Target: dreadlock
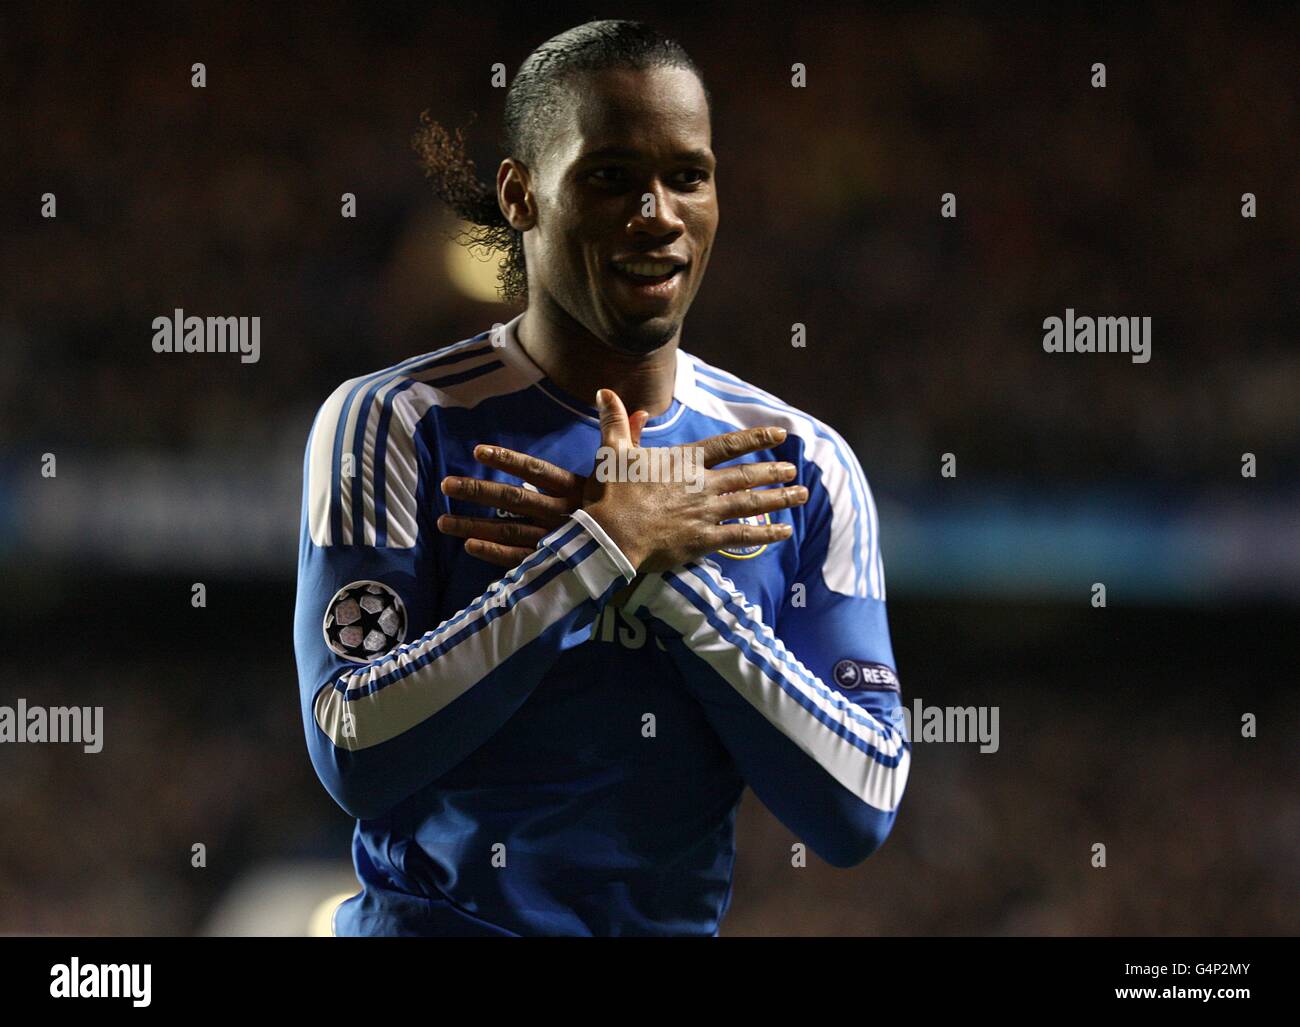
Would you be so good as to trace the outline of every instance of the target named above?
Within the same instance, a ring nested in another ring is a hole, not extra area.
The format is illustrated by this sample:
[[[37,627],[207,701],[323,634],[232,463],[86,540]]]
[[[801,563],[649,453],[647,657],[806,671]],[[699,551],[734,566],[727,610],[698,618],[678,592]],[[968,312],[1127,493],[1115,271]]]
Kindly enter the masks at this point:
[[[594,20],[572,28],[541,44],[524,60],[506,94],[501,145],[506,153],[535,168],[549,130],[568,98],[564,88],[571,75],[617,68],[644,70],[653,67],[676,67],[692,71],[700,81],[710,108],[713,102],[698,67],[679,44],[644,23],[626,20]],[[462,129],[452,133],[430,117],[427,110],[420,115],[421,126],[413,138],[413,147],[436,195],[471,226],[456,239],[464,246],[481,246],[506,253],[498,274],[501,298],[508,303],[527,300],[528,285],[522,233],[510,227],[499,207],[495,186],[480,180],[474,163],[466,154]]]

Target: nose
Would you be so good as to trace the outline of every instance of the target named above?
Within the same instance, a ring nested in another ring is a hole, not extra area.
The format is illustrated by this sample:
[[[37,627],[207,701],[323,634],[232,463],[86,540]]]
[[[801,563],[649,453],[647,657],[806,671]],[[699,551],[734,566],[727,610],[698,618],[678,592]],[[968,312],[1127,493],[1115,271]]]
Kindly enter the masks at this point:
[[[654,236],[670,236],[674,238],[685,231],[685,223],[674,209],[670,190],[665,187],[662,181],[656,178],[636,199],[636,205],[628,222],[627,227],[630,234],[646,234]]]

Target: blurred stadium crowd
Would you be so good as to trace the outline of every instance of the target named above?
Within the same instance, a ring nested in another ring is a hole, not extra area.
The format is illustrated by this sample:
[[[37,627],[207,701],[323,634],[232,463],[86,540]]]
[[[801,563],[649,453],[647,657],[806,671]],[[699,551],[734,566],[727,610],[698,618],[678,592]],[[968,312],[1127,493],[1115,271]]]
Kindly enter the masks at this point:
[[[1298,926],[1300,803],[1295,784],[1293,727],[1300,715],[1293,687],[1300,664],[1293,654],[1276,667],[1280,681],[1261,671],[1245,640],[1282,649],[1295,617],[1243,618],[1233,626],[1202,618],[1177,638],[1218,630],[1228,643],[1218,655],[1191,648],[1169,660],[1154,645],[1162,619],[1157,611],[1091,628],[1088,616],[1034,608],[940,609],[912,603],[895,620],[907,704],[1000,706],[999,749],[983,755],[976,744],[918,744],[903,810],[887,844],[858,869],[838,871],[809,854],[806,868],[792,865],[794,837],[748,792],[741,804],[732,908],[723,923],[723,935],[1029,935],[1294,934]],[[25,694],[47,703],[105,704],[103,753],[86,757],[77,746],[0,746],[0,933],[187,934],[208,929],[231,891],[273,866],[309,885],[322,863],[338,871],[314,901],[354,888],[348,855],[351,823],[320,787],[305,756],[289,654],[259,645],[250,652],[211,641],[183,652],[186,617],[178,612],[151,619],[147,651],[90,632],[89,656],[54,656],[30,673]],[[201,613],[213,639],[254,637],[277,612],[246,590]],[[257,919],[259,933],[301,933],[307,917],[272,919],[269,910]],[[1238,732],[1242,708],[1258,715],[1261,737],[1245,741]],[[1020,666],[1002,656],[1013,633],[1032,654]],[[1053,666],[1049,661],[1062,645],[1090,656]],[[244,920],[222,913],[223,933],[251,930]],[[1093,867],[1095,844],[1106,846],[1106,868]],[[203,845],[203,866],[194,866],[194,844]]]
[[[1295,243],[1300,237],[1300,94],[1295,67],[1296,12],[1237,17],[1225,6],[1162,6],[1115,21],[836,9],[788,16],[779,8],[729,2],[670,19],[631,9],[675,34],[703,67],[713,94],[722,224],[705,285],[685,327],[684,347],[821,416],[854,443],[878,496],[923,500],[942,493],[938,454],[957,451],[961,476],[1057,501],[1096,485],[1134,487],[1155,507],[1200,495],[1242,503],[1241,453],[1258,454],[1261,493],[1294,498],[1300,474],[1300,355]],[[430,196],[409,145],[421,109],[466,133],[483,176],[491,176],[503,92],[488,86],[495,61],[514,71],[533,45],[590,15],[585,8],[342,4],[240,8],[212,3],[183,8],[48,4],[8,10],[1,37],[17,154],[6,193],[15,214],[0,243],[8,274],[0,323],[0,526],[17,524],[13,483],[49,451],[77,466],[131,451],[238,467],[275,452],[296,475],[313,411],[338,382],[475,334],[516,312],[461,292],[446,269],[453,224]],[[1022,642],[1008,627],[977,669],[952,658],[951,624],[971,611],[891,590],[891,615],[905,692],[965,705],[974,681],[1005,707],[1001,753],[939,745],[922,750],[895,837],[861,869],[791,871],[788,835],[748,797],[743,808],[735,903],[724,933],[1295,933],[1299,812],[1292,743],[1262,737],[1243,757],[1225,689],[1186,691],[1199,648],[1223,626],[1157,618],[1163,643],[1183,657],[1121,666],[1072,620],[1057,633],[1058,664],[1003,674]],[[28,701],[106,704],[106,751],[92,759],[68,748],[6,746],[0,753],[0,932],[184,934],[199,930],[226,888],[265,859],[348,859],[348,823],[314,779],[301,737],[290,636],[294,547],[285,547],[271,581],[253,588],[233,569],[205,612],[189,609],[186,566],[103,572],[48,553],[35,561],[12,530],[0,547],[8,588],[0,612],[58,653],[23,677]],[[262,317],[262,360],[154,354],[150,321],[180,306],[190,313]],[[1041,321],[1065,312],[1153,317],[1153,360],[1043,353]],[[1240,625],[1241,666],[1217,669],[1294,731],[1294,657],[1277,664]],[[1088,847],[1108,842],[1111,867],[1093,872]],[[794,61],[808,66],[808,90],[788,87]],[[57,220],[35,216],[43,193],[57,196]],[[359,217],[339,217],[342,193],[356,193]],[[808,348],[789,346],[792,323],[808,325]],[[1106,89],[1088,86],[1094,61],[1107,63]],[[957,219],[938,217],[944,192],[957,195]],[[1243,192],[1258,196],[1258,218],[1239,216]],[[193,843],[207,845],[208,868],[190,867]],[[192,63],[206,64],[207,88],[190,87]],[[224,526],[238,547],[240,518]]]
[[[1122,25],[986,19],[957,14],[876,15],[854,6],[805,19],[761,15],[762,5],[723,5],[671,26],[704,67],[714,95],[722,223],[705,286],[686,327],[685,346],[819,413],[859,446],[870,476],[892,489],[933,484],[937,453],[957,449],[978,474],[1051,484],[1116,476],[1193,485],[1236,473],[1241,451],[1255,450],[1273,481],[1300,470],[1300,351],[1295,347],[1298,105],[1291,14],[1277,24],[1204,8],[1126,15]],[[466,299],[447,283],[440,243],[453,229],[423,183],[408,143],[421,108],[466,133],[483,175],[493,174],[502,91],[488,87],[494,61],[513,71],[531,46],[567,23],[562,11],[525,17],[488,5],[456,13],[453,27],[430,4],[381,9],[330,4],[236,17],[220,4],[129,15],[89,5],[50,8],[12,32],[22,150],[13,192],[28,208],[3,245],[18,279],[3,329],[12,361],[0,421],[4,437],[232,450],[296,432],[335,382],[477,333],[513,310]],[[261,315],[263,359],[251,367],[220,358],[161,359],[148,348],[151,318],[179,307],[203,314]],[[1153,316],[1153,361],[1140,367],[1121,357],[1044,355],[1041,322],[1070,306],[1082,313]],[[36,196],[57,194],[58,221],[32,217]],[[787,86],[792,61],[808,65],[809,89]],[[1106,89],[1088,86],[1093,61],[1108,62]],[[341,193],[357,194],[359,217],[339,218]],[[789,346],[791,323],[808,324],[808,348]],[[942,193],[957,195],[957,219],[938,217]],[[189,67],[206,63],[208,87],[191,89]],[[1258,196],[1259,217],[1242,219],[1240,195]]]

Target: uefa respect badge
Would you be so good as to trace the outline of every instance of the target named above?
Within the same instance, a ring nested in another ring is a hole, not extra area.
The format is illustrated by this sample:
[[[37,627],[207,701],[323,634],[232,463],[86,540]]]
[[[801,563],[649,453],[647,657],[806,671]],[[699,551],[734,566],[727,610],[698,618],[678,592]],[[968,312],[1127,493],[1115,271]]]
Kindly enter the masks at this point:
[[[837,687],[845,691],[866,690],[889,691],[900,692],[900,682],[895,672],[886,665],[874,662],[851,659],[842,659],[835,664],[832,670],[832,679]]]

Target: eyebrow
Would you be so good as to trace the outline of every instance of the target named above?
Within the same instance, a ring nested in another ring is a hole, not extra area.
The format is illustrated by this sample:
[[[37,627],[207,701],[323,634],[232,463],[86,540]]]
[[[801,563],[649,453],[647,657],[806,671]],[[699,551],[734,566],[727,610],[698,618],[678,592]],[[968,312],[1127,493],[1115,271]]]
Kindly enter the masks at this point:
[[[644,152],[624,147],[610,146],[591,151],[580,156],[579,160],[583,162],[602,159],[629,159],[634,160],[644,158]],[[674,160],[707,163],[716,159],[709,149],[697,149],[676,152],[673,156]]]

